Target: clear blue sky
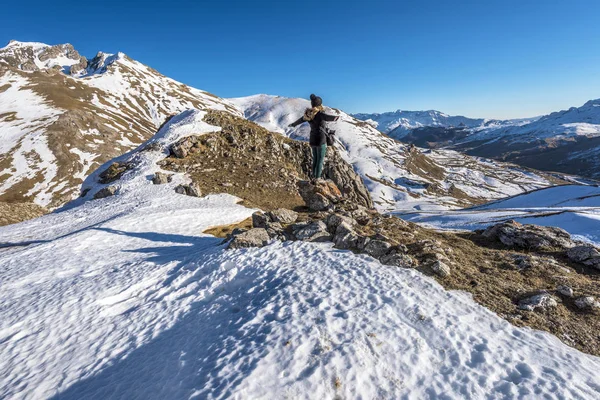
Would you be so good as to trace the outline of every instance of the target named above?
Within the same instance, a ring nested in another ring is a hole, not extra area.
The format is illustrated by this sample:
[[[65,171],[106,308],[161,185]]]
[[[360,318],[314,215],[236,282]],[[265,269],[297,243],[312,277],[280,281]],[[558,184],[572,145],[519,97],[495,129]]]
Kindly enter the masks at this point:
[[[451,114],[500,118],[532,116],[583,104],[587,100],[600,97],[600,0],[504,0],[358,1],[352,0],[256,1],[147,1],[142,5],[137,2],[107,0],[103,1],[60,2],[14,1],[4,3],[0,17],[0,40],[40,41],[51,44],[70,42],[84,55],[91,57],[99,50],[110,52],[121,51],[175,79],[223,97],[231,97],[262,93],[304,98],[312,92],[322,95],[326,104],[352,112],[379,112],[400,109],[437,109]]]

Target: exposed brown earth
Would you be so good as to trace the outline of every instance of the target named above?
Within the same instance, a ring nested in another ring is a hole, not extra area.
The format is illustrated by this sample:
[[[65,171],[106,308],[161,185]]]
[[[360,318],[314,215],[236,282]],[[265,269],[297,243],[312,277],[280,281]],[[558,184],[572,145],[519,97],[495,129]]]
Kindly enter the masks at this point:
[[[12,203],[0,202],[0,226],[12,224],[39,217],[47,213],[48,210],[34,203]]]

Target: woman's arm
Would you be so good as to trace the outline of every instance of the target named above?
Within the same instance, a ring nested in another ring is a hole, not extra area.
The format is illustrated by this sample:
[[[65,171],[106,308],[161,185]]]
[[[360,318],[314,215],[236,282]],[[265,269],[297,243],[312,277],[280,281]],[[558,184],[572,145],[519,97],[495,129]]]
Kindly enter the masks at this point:
[[[303,116],[301,117],[296,121],[288,125],[288,127],[294,127],[304,122],[307,122],[303,120],[305,119],[304,118]]]

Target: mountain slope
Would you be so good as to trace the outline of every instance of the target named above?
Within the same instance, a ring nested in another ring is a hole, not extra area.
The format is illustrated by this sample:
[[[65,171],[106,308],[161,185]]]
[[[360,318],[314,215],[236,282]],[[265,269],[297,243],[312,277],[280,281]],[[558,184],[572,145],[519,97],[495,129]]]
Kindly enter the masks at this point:
[[[600,99],[589,101],[580,107],[573,107],[567,110],[551,113],[529,124],[486,131],[476,131],[471,135],[457,143],[455,147],[469,153],[501,159],[538,169],[559,171],[599,179],[600,175]]]
[[[174,174],[172,182],[157,186],[148,178],[161,169],[156,164],[169,154],[168,148],[182,138],[194,134],[206,136],[221,129],[207,124],[203,111],[188,111],[171,119],[149,143],[115,160],[133,165],[120,179],[117,195],[92,201],[100,174],[109,162],[85,180],[90,192],[58,212],[0,230],[0,278],[2,283],[0,317],[0,397],[9,399],[58,397],[62,399],[103,398],[254,398],[277,397],[306,398],[366,398],[441,397],[453,399],[534,396],[595,399],[600,393],[596,378],[600,359],[572,349],[548,333],[516,327],[476,303],[462,292],[445,290],[435,280],[411,269],[386,266],[369,257],[335,249],[326,243],[274,242],[260,249],[225,250],[219,239],[200,233],[207,228],[246,219],[254,210],[239,205],[231,195],[215,194],[200,198],[176,194],[175,186],[188,180],[184,174]]]
[[[357,119],[370,120],[383,132],[394,138],[423,147],[455,149],[473,155],[492,158],[510,162],[536,169],[574,174],[596,179],[600,177],[600,99],[589,101],[580,107],[576,107],[535,118],[505,121],[472,119],[463,117],[451,117],[436,111],[420,112],[401,111],[379,114],[356,114]]]
[[[85,59],[70,45],[49,46],[41,43],[23,43],[13,41],[0,50],[0,130],[2,137],[0,148],[0,201],[18,202],[31,201],[54,209],[77,196],[80,184],[98,165],[135,147],[152,135],[168,116],[189,108],[204,109],[208,108],[226,110],[236,113],[235,109],[225,101],[209,93],[194,89],[168,78],[121,53],[115,55],[100,53],[90,60]]]
[[[340,121],[328,125],[337,131],[338,147],[345,160],[349,162],[362,177],[370,191],[379,209],[390,211],[417,209],[457,208],[476,204],[563,182],[572,178],[564,176],[554,176],[529,170],[512,165],[468,156],[452,151],[423,150],[400,143],[384,135],[368,124],[338,110],[331,110],[340,116]],[[309,134],[309,128],[306,123],[292,130],[286,126],[297,119],[310,104],[307,100],[264,95],[257,95],[248,97],[229,100],[240,108],[245,117],[270,130],[295,138],[306,140]]]

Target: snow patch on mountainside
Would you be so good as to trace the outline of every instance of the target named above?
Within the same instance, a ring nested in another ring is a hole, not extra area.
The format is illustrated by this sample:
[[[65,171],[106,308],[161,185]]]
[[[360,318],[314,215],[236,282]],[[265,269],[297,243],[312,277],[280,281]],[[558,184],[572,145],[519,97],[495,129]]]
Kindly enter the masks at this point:
[[[554,226],[562,228],[578,239],[594,243],[600,246],[600,186],[565,185],[538,190],[464,210],[433,212],[401,213],[396,215],[407,220],[440,229],[477,230],[504,221],[512,219],[522,223],[546,226]]]
[[[28,80],[15,73],[9,72],[0,76],[0,129],[1,133],[0,148],[0,153],[6,153],[17,145],[20,139],[29,134],[42,129],[46,126],[55,121],[61,110],[48,104],[47,100],[27,87],[30,83]]]
[[[177,173],[172,183],[154,186],[149,178],[160,168],[155,163],[167,155],[169,144],[188,134],[209,134],[220,129],[202,122],[204,112],[188,111],[172,119],[148,144],[118,159],[135,165],[117,182],[118,194],[105,199],[88,201],[103,186],[96,184],[98,171],[85,180],[90,193],[60,211],[28,222],[0,228],[0,368],[0,398],[47,398],[58,394],[63,399],[140,397],[150,399],[179,398],[364,398],[441,397],[453,399],[532,396],[574,398],[594,398],[600,395],[597,375],[600,359],[570,348],[548,333],[515,327],[479,305],[464,293],[445,291],[436,281],[413,270],[384,266],[368,256],[332,249],[330,244],[299,243],[273,243],[264,248],[225,251],[219,240],[200,233],[211,226],[233,223],[247,218],[254,210],[235,204],[236,199],[226,194],[197,198],[174,193],[174,186],[187,178]]]

